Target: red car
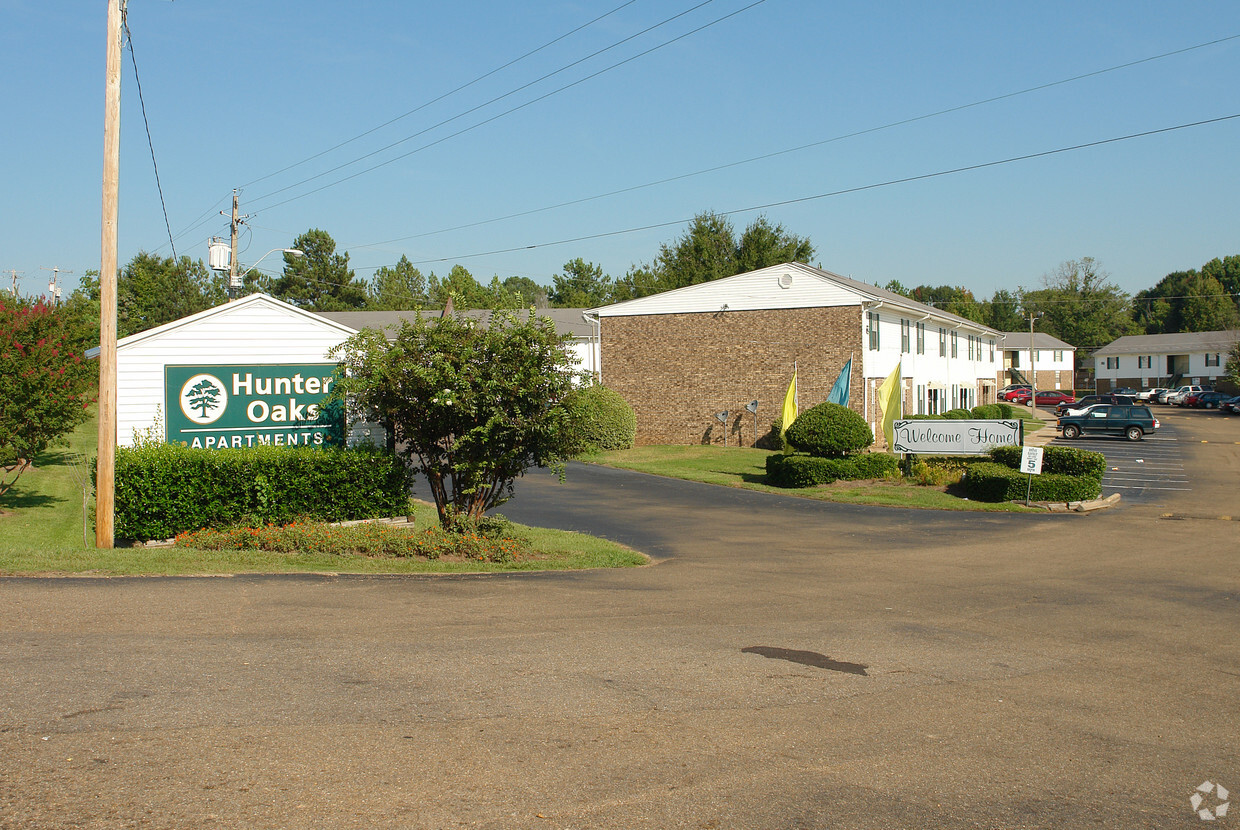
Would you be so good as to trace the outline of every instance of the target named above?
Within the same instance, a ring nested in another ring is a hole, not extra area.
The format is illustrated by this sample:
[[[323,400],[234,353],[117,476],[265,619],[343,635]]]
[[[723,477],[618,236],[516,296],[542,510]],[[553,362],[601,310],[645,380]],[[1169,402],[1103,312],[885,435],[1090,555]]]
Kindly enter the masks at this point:
[[[1075,402],[1075,398],[1071,395],[1058,390],[1038,390],[1036,398],[1036,406],[1056,406],[1060,404],[1070,404]],[[1030,390],[1022,390],[1009,399],[1014,403],[1025,405],[1029,403],[1031,395]]]

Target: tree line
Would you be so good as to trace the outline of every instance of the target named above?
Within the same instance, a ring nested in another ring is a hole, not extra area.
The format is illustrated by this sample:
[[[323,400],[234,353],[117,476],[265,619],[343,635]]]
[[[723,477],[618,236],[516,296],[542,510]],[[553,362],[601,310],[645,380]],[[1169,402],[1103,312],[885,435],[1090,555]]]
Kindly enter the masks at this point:
[[[601,266],[580,257],[568,261],[547,286],[523,276],[495,277],[484,283],[458,263],[445,274],[425,273],[403,256],[394,265],[377,268],[369,282],[359,278],[329,233],[312,228],[292,241],[304,256],[285,254],[283,271],[273,276],[252,270],[243,275],[241,295],[260,291],[313,311],[441,309],[450,301],[455,309],[588,308],[646,296],[786,262],[810,263],[816,253],[813,243],[761,215],[739,232],[726,216],[708,211],[697,215],[679,237],[662,245],[650,262],[636,264],[619,278],[605,274]],[[1043,277],[1040,287],[1002,287],[986,299],[961,286],[884,284],[886,289],[1002,331],[1026,330],[1030,313],[1038,316],[1037,327],[1080,349],[1095,349],[1123,335],[1240,329],[1240,255],[1212,259],[1198,270],[1174,271],[1149,288],[1131,296],[1116,286],[1092,257],[1066,261]],[[127,336],[217,305],[227,300],[227,276],[210,271],[200,259],[162,257],[140,251],[118,273],[118,336]],[[89,275],[68,301],[85,315],[98,315],[98,278]]]

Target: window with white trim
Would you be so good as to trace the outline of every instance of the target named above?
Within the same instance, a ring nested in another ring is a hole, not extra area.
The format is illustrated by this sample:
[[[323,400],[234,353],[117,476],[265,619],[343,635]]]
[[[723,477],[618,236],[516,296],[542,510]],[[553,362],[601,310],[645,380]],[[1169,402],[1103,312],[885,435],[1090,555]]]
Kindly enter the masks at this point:
[[[880,347],[879,322],[879,314],[875,312],[867,312],[867,321],[868,343],[869,350],[878,350]]]
[[[939,345],[940,357],[947,357],[947,340],[946,331],[943,327],[939,327]]]
[[[1205,365],[1208,367],[1215,367],[1220,366],[1220,353],[1208,354],[1205,355]]]
[[[901,324],[901,353],[909,353],[911,350],[910,321],[902,318],[900,322]]]
[[[918,322],[916,325],[916,346],[917,354],[921,355],[925,355],[925,326],[924,322]]]
[[[951,358],[958,358],[958,332],[954,330],[951,333]],[[955,398],[955,393],[953,393],[953,401]]]

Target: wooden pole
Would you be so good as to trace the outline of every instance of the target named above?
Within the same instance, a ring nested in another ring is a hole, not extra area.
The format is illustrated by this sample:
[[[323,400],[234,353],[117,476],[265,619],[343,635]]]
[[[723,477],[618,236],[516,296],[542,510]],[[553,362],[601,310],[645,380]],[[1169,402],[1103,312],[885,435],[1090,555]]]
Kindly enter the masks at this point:
[[[100,269],[100,326],[98,450],[96,480],[96,547],[110,550],[114,545],[114,483],[117,424],[117,383],[116,360],[118,231],[119,153],[121,74],[121,36],[124,0],[108,0],[105,94],[104,152],[102,186],[101,258]]]

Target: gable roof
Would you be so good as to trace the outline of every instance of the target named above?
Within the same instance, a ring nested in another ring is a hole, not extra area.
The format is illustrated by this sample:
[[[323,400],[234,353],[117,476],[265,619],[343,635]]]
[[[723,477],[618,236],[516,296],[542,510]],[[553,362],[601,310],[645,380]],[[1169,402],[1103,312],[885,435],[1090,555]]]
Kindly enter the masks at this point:
[[[249,295],[241,299],[225,303],[168,323],[121,338],[117,342],[117,350],[121,351],[148,340],[159,337],[187,326],[192,326],[213,318],[248,312],[258,308],[264,309],[299,320],[311,326],[339,334],[342,339],[355,334],[356,330],[345,325],[297,307],[266,294],[259,293]],[[100,347],[94,347],[86,351],[87,358],[94,359],[98,357]]]
[[[929,318],[986,333],[999,334],[995,330],[982,324],[916,301],[891,291],[805,264],[793,262],[774,266],[592,309],[600,317],[652,315],[660,314],[826,307],[867,304],[873,307],[894,307],[916,317]]]
[[[1153,354],[1225,352],[1231,349],[1240,339],[1240,330],[1223,330],[1210,332],[1189,332],[1179,333],[1123,336],[1097,350],[1095,356],[1111,356],[1127,354]]]
[[[1035,350],[1045,350],[1076,351],[1075,347],[1045,332],[1035,332],[1033,338],[1033,346]],[[1030,347],[1030,332],[1006,332],[999,334],[1004,342],[1004,349],[1011,351],[1016,350],[1023,350],[1028,351]]]

